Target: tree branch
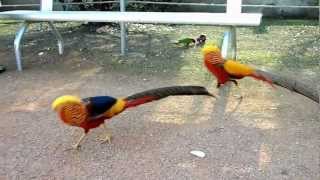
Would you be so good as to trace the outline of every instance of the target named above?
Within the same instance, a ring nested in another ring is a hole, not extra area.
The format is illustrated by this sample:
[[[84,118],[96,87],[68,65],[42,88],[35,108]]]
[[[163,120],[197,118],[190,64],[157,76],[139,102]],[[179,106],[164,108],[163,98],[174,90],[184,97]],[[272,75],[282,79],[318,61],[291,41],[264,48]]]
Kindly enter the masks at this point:
[[[316,86],[314,87],[297,80],[289,78],[289,77],[282,76],[273,73],[260,70],[259,71],[259,72],[268,77],[273,81],[273,83],[277,85],[285,88],[300,94],[318,103],[319,103],[319,94]]]

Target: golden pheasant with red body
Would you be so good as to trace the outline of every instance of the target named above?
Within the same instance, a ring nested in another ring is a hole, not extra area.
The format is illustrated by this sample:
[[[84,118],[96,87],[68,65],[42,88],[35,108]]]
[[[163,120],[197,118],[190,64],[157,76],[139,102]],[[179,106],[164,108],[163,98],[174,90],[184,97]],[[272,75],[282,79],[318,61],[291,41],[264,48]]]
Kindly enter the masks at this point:
[[[204,58],[204,63],[207,68],[217,79],[218,83],[217,82],[217,87],[219,87],[229,81],[230,81],[234,82],[237,86],[237,82],[236,79],[241,79],[248,76],[266,82],[272,86],[274,87],[272,81],[267,77],[260,73],[259,70],[254,69],[254,68],[244,64],[242,64],[236,61],[232,60],[225,60],[222,58],[220,49],[216,46],[212,45],[206,45],[202,50],[202,51]]]
[[[204,87],[198,86],[173,86],[171,87],[167,87],[149,90],[129,96],[125,98],[116,98],[108,96],[99,96],[82,99],[78,97],[68,95],[59,97],[52,103],[52,107],[58,114],[61,120],[68,125],[80,127],[84,130],[84,134],[75,146],[77,148],[84,137],[91,129],[98,127],[102,124],[104,124],[104,121],[113,117],[128,108],[133,107],[170,96],[185,95],[200,95],[213,96]],[[109,135],[105,140],[110,141]]]

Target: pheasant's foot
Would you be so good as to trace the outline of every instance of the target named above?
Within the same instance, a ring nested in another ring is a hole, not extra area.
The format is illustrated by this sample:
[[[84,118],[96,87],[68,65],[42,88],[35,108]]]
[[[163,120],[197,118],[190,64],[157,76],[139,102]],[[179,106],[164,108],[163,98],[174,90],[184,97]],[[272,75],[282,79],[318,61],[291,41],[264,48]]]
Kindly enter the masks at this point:
[[[83,140],[84,138],[87,134],[88,133],[84,133],[79,139],[76,144],[72,145],[73,150],[74,149],[78,149],[76,150],[80,149],[80,144]]]
[[[104,138],[99,139],[103,142],[101,143],[106,143],[106,142],[110,144],[111,143],[112,135],[111,133],[107,133]]]
[[[76,150],[79,150],[81,146],[79,144],[75,144],[71,146],[73,147],[72,148]]]
[[[103,126],[104,126],[105,133],[105,137],[106,138],[102,139],[102,143],[109,142],[107,143],[111,143],[111,139],[112,135],[111,131],[108,129],[106,124],[104,122]]]
[[[243,97],[241,93],[240,95],[232,95],[237,99],[241,99],[239,100],[243,99]]]

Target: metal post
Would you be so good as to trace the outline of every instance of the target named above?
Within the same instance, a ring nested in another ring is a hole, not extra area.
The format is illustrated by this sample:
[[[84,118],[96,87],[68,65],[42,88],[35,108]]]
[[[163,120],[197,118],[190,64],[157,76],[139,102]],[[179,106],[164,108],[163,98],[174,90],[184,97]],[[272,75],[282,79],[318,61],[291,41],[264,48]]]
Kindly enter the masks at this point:
[[[234,61],[237,57],[237,51],[236,34],[236,27],[232,26],[228,27],[228,32],[227,30],[224,34],[224,36],[221,49],[222,57],[225,59],[234,59]]]
[[[120,37],[121,35],[121,55],[126,55],[127,47],[127,30],[126,23],[124,22],[120,22],[120,26],[121,32]],[[127,0],[120,0],[120,10],[121,12],[125,12],[126,7],[126,3],[125,1]]]
[[[14,46],[16,59],[16,63],[18,71],[22,71],[21,54],[21,50],[20,45],[21,47],[21,41],[23,37],[23,35],[27,29],[29,24],[28,22],[24,22],[18,31],[17,30],[16,36],[14,42]]]
[[[40,11],[44,11],[44,12],[48,11],[52,11],[53,9],[53,0],[41,0],[40,3]],[[39,24],[39,31],[43,29],[43,26],[41,21]]]
[[[58,50],[60,55],[64,54],[63,53],[64,48],[63,41],[62,37],[59,32],[54,25],[53,22],[49,22],[49,25],[52,30],[54,35],[56,36],[58,43]]]
[[[225,32],[221,49],[222,55],[225,59],[236,59],[237,55],[237,51],[236,32],[236,27],[232,26],[230,26],[229,28],[228,26],[228,31]],[[226,14],[232,15],[235,16],[242,13],[242,0],[227,0],[227,5]]]

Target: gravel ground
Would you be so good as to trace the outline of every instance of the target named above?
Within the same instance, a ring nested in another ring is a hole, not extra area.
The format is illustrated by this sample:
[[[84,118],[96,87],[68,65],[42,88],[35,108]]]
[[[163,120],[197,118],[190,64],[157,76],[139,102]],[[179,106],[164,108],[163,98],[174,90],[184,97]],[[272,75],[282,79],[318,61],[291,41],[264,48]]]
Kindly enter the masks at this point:
[[[262,180],[266,179],[311,180],[320,179],[320,132],[319,105],[304,97],[280,88],[275,90],[264,84],[250,79],[241,80],[240,84],[243,100],[238,99],[240,92],[237,88],[227,86],[219,90],[215,89],[215,80],[202,69],[189,70],[195,62],[195,55],[200,51],[193,49],[171,49],[162,54],[157,45],[170,40],[155,34],[146,34],[138,32],[133,39],[141,41],[142,45],[131,42],[133,49],[125,59],[115,54],[119,46],[117,37],[89,33],[83,34],[79,29],[72,33],[65,31],[63,35],[66,40],[66,53],[62,56],[58,56],[51,37],[40,32],[31,32],[27,39],[24,49],[24,65],[25,69],[22,73],[15,71],[14,58],[12,51],[12,37],[1,36],[0,55],[0,64],[6,64],[8,71],[0,75],[0,129],[0,179],[154,179],[225,179]],[[221,97],[215,99],[204,97],[172,97],[125,111],[107,123],[113,134],[112,144],[103,144],[97,139],[103,135],[103,128],[97,128],[90,133],[79,151],[69,149],[81,134],[82,130],[62,124],[50,108],[51,102],[57,97],[64,94],[73,94],[83,97],[99,95],[109,95],[117,97],[123,97],[142,90],[171,85],[202,85]],[[189,154],[193,150],[202,150],[206,155],[203,159]],[[141,53],[141,46],[148,46],[149,42],[155,44],[151,50]],[[184,66],[180,60],[186,57],[194,60],[186,61],[189,66]],[[108,36],[109,41],[104,41],[103,36]]]

